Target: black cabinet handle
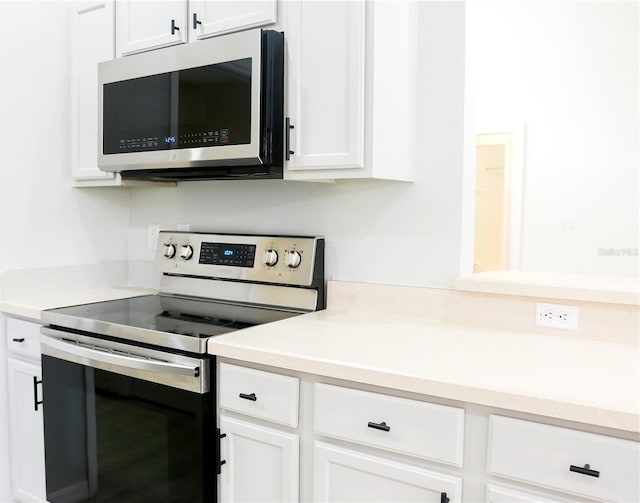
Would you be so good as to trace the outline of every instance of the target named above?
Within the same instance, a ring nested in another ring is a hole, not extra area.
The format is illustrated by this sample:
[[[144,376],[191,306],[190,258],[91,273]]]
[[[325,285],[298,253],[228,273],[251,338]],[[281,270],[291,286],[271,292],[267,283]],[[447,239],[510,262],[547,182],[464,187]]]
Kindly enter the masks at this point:
[[[197,19],[197,13],[193,13],[192,22],[192,26],[194,30],[197,29],[197,26],[203,23]]]
[[[172,19],[171,22],[171,34],[174,35],[176,31],[179,31],[180,29],[175,23],[175,19]]]
[[[592,470],[589,464],[585,464],[584,467],[574,466],[576,465],[570,465],[570,471],[593,477],[599,478],[600,474],[600,472],[596,470]]]
[[[441,493],[440,503],[449,503],[450,499],[447,495],[446,491]]]
[[[221,433],[219,428],[217,428],[217,439],[216,446],[217,452],[215,453],[216,457],[216,468],[217,474],[221,474],[221,469],[222,465],[226,464],[226,460],[221,460],[221,453],[220,440],[228,435]]]
[[[368,422],[368,427],[388,432],[389,430],[390,432],[390,426],[387,425],[386,422],[376,423],[372,422]]]
[[[33,376],[33,383],[34,405],[34,410],[38,412],[38,405],[43,404],[43,400],[38,400],[38,391],[37,386],[42,383],[42,380],[38,380],[37,376]]]
[[[239,396],[241,398],[252,401],[256,401],[257,399],[255,393],[248,394],[240,393]]]
[[[293,155],[296,153],[290,149],[290,130],[294,129],[294,125],[292,125],[289,117],[286,117],[285,122],[285,130],[286,128],[285,137],[285,159],[290,160],[291,155]]]
[[[12,340],[15,342],[21,343],[25,341],[25,338],[13,338]]]

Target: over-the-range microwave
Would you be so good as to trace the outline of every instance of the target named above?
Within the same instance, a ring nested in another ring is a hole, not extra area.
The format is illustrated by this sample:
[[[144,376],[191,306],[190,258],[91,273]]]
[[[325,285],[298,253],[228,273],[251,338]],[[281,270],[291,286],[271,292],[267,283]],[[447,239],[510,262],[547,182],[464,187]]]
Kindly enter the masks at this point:
[[[98,76],[99,83],[98,164],[101,170],[120,173],[124,179],[170,180],[282,178],[283,166],[284,37],[280,32],[256,29],[99,63]]]

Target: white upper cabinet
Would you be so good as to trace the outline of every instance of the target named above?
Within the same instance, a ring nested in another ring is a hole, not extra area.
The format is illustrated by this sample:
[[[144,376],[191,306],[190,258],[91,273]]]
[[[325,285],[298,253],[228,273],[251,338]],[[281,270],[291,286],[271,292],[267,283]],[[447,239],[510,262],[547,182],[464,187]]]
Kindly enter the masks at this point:
[[[411,112],[413,99],[415,43],[414,36],[415,2],[369,2],[355,0],[330,2],[316,1],[285,2],[284,24],[287,49],[287,66],[286,115],[289,121],[285,178],[303,180],[374,178],[411,181],[411,147],[414,121]]]
[[[70,88],[71,104],[70,117],[71,165],[73,182],[76,186],[99,185],[120,185],[119,175],[102,171],[97,167],[97,98],[98,84],[97,63],[114,58],[114,0],[106,1],[74,2],[71,7],[71,43]]]
[[[189,42],[218,35],[272,24],[277,21],[277,0],[252,1],[210,0],[174,0],[170,1],[160,0],[119,0],[116,5],[116,19],[117,57],[123,56]]]
[[[184,43],[188,42],[188,34],[189,30],[186,0],[163,1],[121,0],[116,3],[116,48],[118,57],[145,51]]]
[[[189,2],[189,13],[190,41],[252,28],[269,25],[277,22],[277,0],[249,1],[194,0]]]
[[[292,127],[289,132],[290,157],[286,167],[292,176],[300,172],[311,172],[325,168],[360,169],[364,163],[365,51],[365,2],[359,1],[324,2],[320,1],[294,2],[286,4],[287,13],[285,38],[287,43],[288,83],[287,93],[288,111]]]

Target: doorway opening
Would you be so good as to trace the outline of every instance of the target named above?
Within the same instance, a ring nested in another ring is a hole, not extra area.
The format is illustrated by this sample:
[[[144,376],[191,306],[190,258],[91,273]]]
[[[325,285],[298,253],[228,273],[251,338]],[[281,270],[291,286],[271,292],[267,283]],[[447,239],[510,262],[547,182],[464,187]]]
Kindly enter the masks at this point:
[[[522,202],[522,162],[520,137],[514,131],[505,133],[485,133],[476,135],[475,209],[473,269],[473,273],[494,270],[508,270],[519,269],[520,265],[521,214]]]

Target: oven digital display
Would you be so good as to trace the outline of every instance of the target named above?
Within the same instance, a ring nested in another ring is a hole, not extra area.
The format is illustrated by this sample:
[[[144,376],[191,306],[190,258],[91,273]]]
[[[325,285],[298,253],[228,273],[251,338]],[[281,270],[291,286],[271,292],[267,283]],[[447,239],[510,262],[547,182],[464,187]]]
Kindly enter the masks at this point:
[[[199,264],[221,265],[225,266],[244,267],[250,268],[254,266],[256,245],[244,244],[214,243],[202,242],[200,250]]]

